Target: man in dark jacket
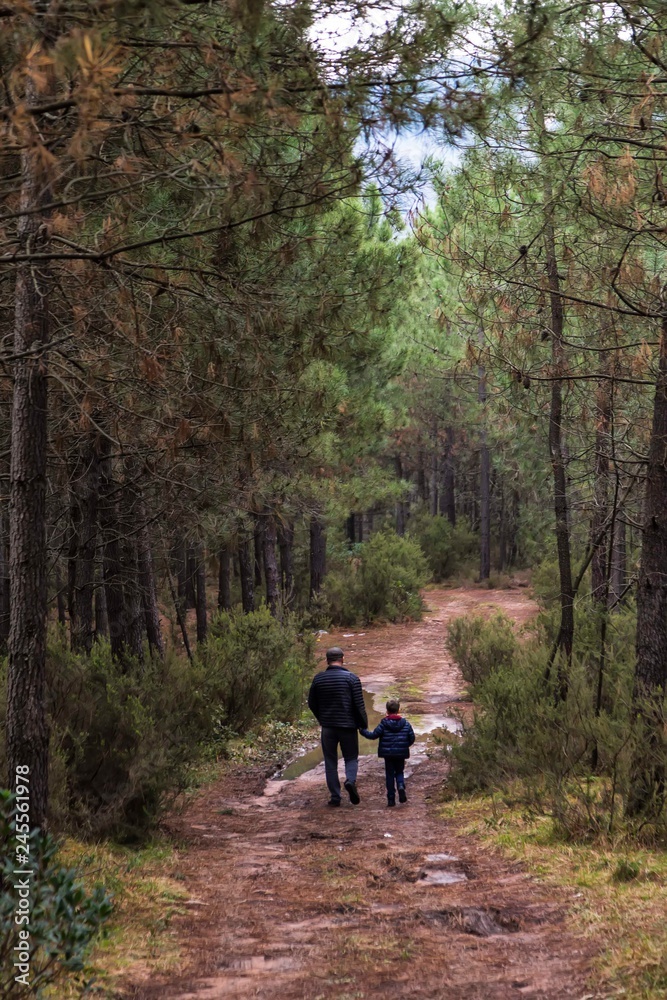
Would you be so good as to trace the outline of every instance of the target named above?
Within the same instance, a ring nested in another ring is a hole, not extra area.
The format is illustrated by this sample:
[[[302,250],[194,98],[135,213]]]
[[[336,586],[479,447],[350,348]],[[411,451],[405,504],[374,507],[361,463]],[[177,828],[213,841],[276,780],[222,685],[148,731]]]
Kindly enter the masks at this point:
[[[390,699],[386,704],[387,714],[372,732],[363,727],[361,735],[370,740],[379,739],[378,756],[385,759],[386,787],[389,807],[395,807],[395,784],[398,791],[399,801],[403,803],[407,801],[404,772],[405,761],[410,755],[410,748],[415,741],[415,734],[408,720],[399,714],[400,702],[396,699]]]
[[[330,795],[329,806],[341,806],[341,788],[338,773],[338,745],[340,745],[345,764],[346,779],[344,785],[353,805],[357,805],[360,800],[356,785],[358,766],[358,730],[367,727],[368,723],[360,679],[343,666],[344,653],[340,647],[332,647],[326,652],[327,669],[317,674],[312,682],[308,698],[308,705],[321,727],[321,742],[324,756],[326,780]]]

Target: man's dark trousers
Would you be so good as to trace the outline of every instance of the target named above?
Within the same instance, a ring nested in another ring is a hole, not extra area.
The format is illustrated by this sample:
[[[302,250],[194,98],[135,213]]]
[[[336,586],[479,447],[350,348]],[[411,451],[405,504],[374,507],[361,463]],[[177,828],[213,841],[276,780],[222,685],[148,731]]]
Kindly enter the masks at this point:
[[[405,759],[397,757],[385,757],[385,770],[387,794],[389,801],[395,801],[395,790],[394,783],[398,789],[405,787],[404,769],[405,767]]]
[[[321,727],[321,743],[324,757],[326,781],[332,801],[341,801],[341,787],[338,772],[338,755],[337,750],[339,744],[345,764],[346,781],[355,784],[358,770],[358,734],[357,729],[333,727]]]

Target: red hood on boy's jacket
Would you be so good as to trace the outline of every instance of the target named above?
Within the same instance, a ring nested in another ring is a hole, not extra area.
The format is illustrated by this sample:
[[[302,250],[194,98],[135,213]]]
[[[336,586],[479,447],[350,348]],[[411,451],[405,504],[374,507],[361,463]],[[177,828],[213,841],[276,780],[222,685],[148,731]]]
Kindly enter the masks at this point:
[[[389,712],[386,716],[387,719],[398,720],[399,720],[403,717],[399,714],[389,714]]]

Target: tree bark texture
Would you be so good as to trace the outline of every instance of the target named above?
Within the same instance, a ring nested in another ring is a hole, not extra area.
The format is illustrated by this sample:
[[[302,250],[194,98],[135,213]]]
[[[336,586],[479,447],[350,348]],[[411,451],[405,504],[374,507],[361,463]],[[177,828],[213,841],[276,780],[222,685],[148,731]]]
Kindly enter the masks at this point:
[[[8,641],[8,660],[6,738],[10,790],[15,788],[18,765],[30,769],[30,820],[33,827],[43,827],[47,816],[49,735],[46,715],[45,662],[47,611],[46,482],[48,414],[47,403],[47,354],[50,337],[50,312],[51,270],[49,262],[36,260],[18,265],[15,285],[14,368],[10,455],[9,562],[11,620]],[[47,205],[51,200],[49,168],[40,157],[42,119],[32,119],[34,142],[25,141],[20,161],[21,184],[20,207],[25,214],[19,218],[17,229],[18,253],[49,253],[50,244]],[[49,84],[37,94],[33,80],[28,75],[25,87],[25,105],[45,101],[54,88]],[[42,3],[40,13],[47,14]]]
[[[254,589],[253,556],[251,549],[251,541],[248,535],[242,534],[239,539],[238,550],[242,601],[242,605],[244,613],[249,613],[253,612],[255,608],[254,599]]]
[[[311,601],[321,590],[326,572],[326,539],[323,522],[315,515],[310,522],[310,595]]]
[[[631,785],[628,807],[629,815],[660,814],[665,798],[665,694],[667,683],[667,315],[662,322],[658,373],[647,465],[639,577],[637,584],[637,621],[636,662],[633,701],[635,714],[644,726],[645,744],[637,749],[631,771]]]
[[[399,500],[396,504],[395,516],[396,522],[396,531],[399,536],[404,536],[406,528],[406,504],[404,500]],[[396,477],[399,481],[403,480],[403,469],[401,456],[398,452],[394,457],[394,462]]]

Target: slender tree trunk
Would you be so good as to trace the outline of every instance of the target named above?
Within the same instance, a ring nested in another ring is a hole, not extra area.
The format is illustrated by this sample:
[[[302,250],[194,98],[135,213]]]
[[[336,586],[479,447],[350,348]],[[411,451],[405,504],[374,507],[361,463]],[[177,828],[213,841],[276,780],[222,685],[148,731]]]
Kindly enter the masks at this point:
[[[10,455],[9,565],[11,618],[8,645],[6,736],[9,789],[16,787],[17,767],[29,768],[30,820],[33,827],[45,826],[48,802],[49,733],[46,715],[46,630],[48,605],[46,527],[46,477],[48,414],[47,391],[47,356],[50,337],[50,295],[52,280],[50,263],[45,259],[18,264],[15,288],[14,369]],[[17,224],[17,253],[49,254],[50,246],[49,212],[44,208],[52,199],[48,160],[39,155],[50,124],[40,116],[31,116],[28,109],[24,118],[33,135],[22,140],[20,208],[24,211]],[[48,100],[54,90],[47,67],[47,84],[38,91],[30,74],[25,79],[25,108]],[[38,0],[35,11],[41,15],[39,30],[45,51],[49,48],[47,10],[45,3]]]
[[[420,450],[418,454],[417,479],[417,486],[419,498],[424,502],[428,499],[428,495],[425,470],[423,451]]]
[[[171,570],[169,563],[169,559],[167,559],[166,564],[169,587],[173,603],[185,650],[189,661],[193,659],[190,645],[185,616],[184,602],[178,593]]]
[[[616,606],[622,601],[627,582],[626,545],[626,524],[623,509],[619,506],[614,524],[612,551],[611,582],[610,591],[610,605]]]
[[[174,539],[171,551],[171,558],[176,581],[177,595],[183,609],[186,610],[187,600],[187,587],[186,583],[187,577],[186,545],[183,537],[177,534]]]
[[[355,528],[356,522],[354,513],[351,513],[346,520],[346,533],[348,541],[350,545],[354,545],[356,541],[356,532]]]
[[[123,600],[123,613],[128,651],[140,662],[144,660],[143,640],[145,623],[142,605],[142,597],[139,579],[138,532],[142,522],[136,478],[136,466],[134,462],[125,460],[124,477],[119,496],[119,506],[121,514],[121,525],[120,553],[122,570]]]
[[[592,522],[592,540],[598,539],[609,518],[609,440],[611,405],[611,382],[605,379],[598,389],[596,396],[596,432],[594,482],[594,512]],[[608,590],[607,565],[608,561],[608,545],[606,538],[596,546],[591,563],[591,595],[595,604],[605,603]]]
[[[326,572],[326,539],[323,522],[315,515],[310,522],[310,594],[311,602],[321,590]]]
[[[478,367],[478,400],[482,411],[481,420],[480,463],[480,580],[485,580],[489,578],[490,572],[490,459],[487,441],[486,420],[486,402],[487,396],[485,368],[481,363]],[[480,352],[483,345],[483,332],[480,328],[479,337]]]
[[[219,551],[218,605],[219,610],[230,611],[232,606],[231,601],[230,571],[231,555],[228,545],[223,545]]]
[[[187,609],[196,608],[197,601],[196,588],[197,561],[194,540],[188,539],[185,545],[185,563],[186,567],[185,580],[185,605]]]
[[[203,544],[198,542],[194,547],[196,566],[196,612],[197,640],[198,644],[206,642],[207,637],[207,611],[206,588],[206,568]]]
[[[432,449],[430,477],[429,491],[430,511],[431,516],[435,517],[438,513],[438,423],[434,420],[432,428]]]
[[[151,654],[164,659],[164,648],[157,597],[157,591],[152,548],[144,499],[142,493],[138,494],[138,518],[141,526],[138,536],[138,559],[139,581],[146,633]]]
[[[506,505],[504,476],[500,476],[500,488],[499,527],[498,531],[499,537],[499,544],[497,566],[499,572],[503,571],[507,563],[507,528]]]
[[[114,659],[120,659],[123,655],[127,642],[126,622],[124,608],[123,579],[120,546],[120,526],[117,505],[117,485],[114,479],[112,459],[110,453],[110,443],[106,439],[102,444],[102,454],[100,464],[100,531],[103,548],[103,573],[111,652]]]
[[[665,695],[667,684],[667,315],[662,322],[658,375],[655,392],[653,418],[648,455],[639,577],[637,585],[637,627],[635,679],[633,697],[635,715],[643,726],[645,741],[637,750],[631,767],[631,784],[627,810],[630,815],[658,816],[665,801]]]
[[[280,521],[278,525],[278,541],[280,557],[282,596],[282,602],[286,608],[292,607],[294,599],[294,581],[293,558],[294,534],[294,524],[289,521]]]
[[[254,596],[253,556],[251,550],[251,544],[250,539],[245,533],[239,537],[238,550],[240,575],[241,583],[242,605],[244,613],[251,613],[255,610]]]
[[[58,557],[55,566],[55,581],[57,618],[59,626],[65,629],[67,624],[67,619],[65,599],[65,585],[63,577],[62,568]]]
[[[561,616],[558,638],[558,648],[565,656],[565,666],[559,664],[559,690],[561,699],[565,699],[568,687],[567,669],[571,662],[574,637],[574,600],[569,530],[569,517],[566,482],[566,464],[564,456],[562,419],[562,379],[565,369],[565,355],[563,342],[564,322],[563,301],[561,296],[553,219],[553,193],[547,172],[548,166],[543,162],[544,176],[544,242],[551,317],[552,373],[553,378],[549,422],[549,448],[553,473],[557,552],[559,565]],[[546,135],[543,109],[539,100],[536,104],[536,114],[540,130],[539,143],[543,142]]]
[[[450,524],[454,527],[456,523],[455,480],[453,451],[454,447],[454,432],[452,426],[447,426],[445,434],[445,447],[441,507],[441,513],[446,516]]]
[[[276,523],[273,515],[269,514],[266,518],[264,524],[264,542],[263,546],[264,566],[264,573],[266,584],[266,596],[267,604],[273,616],[277,618],[280,604],[280,588],[278,567],[276,554],[277,536]]]

